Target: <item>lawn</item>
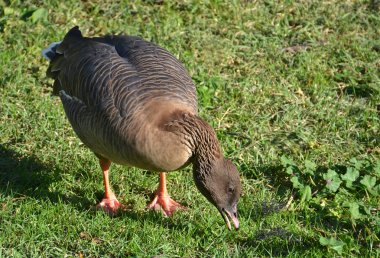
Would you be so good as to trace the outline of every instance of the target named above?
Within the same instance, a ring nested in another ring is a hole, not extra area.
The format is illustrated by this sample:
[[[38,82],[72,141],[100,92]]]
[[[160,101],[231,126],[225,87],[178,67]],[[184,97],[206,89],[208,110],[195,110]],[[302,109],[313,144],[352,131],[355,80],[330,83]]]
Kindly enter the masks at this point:
[[[91,1],[16,1],[0,0],[0,257],[93,257],[106,256],[115,257],[138,256],[186,257],[339,256],[380,257],[380,2],[376,0],[360,1],[194,1],[147,0],[143,1]],[[52,42],[61,40],[67,31],[76,24],[86,36],[96,36],[111,33],[137,35],[165,47],[184,63],[197,87],[200,115],[214,127],[226,156],[233,160],[240,171],[243,191],[238,208],[241,227],[239,231],[228,231],[219,213],[197,190],[192,178],[191,167],[168,174],[168,188],[173,198],[190,208],[186,211],[177,212],[172,218],[165,218],[159,212],[147,211],[145,207],[158,183],[158,176],[148,171],[116,165],[111,166],[111,183],[119,199],[127,207],[119,216],[111,217],[93,208],[103,195],[102,174],[95,156],[77,138],[64,114],[59,98],[52,96],[52,80],[45,77],[48,61],[41,57],[41,50]]]

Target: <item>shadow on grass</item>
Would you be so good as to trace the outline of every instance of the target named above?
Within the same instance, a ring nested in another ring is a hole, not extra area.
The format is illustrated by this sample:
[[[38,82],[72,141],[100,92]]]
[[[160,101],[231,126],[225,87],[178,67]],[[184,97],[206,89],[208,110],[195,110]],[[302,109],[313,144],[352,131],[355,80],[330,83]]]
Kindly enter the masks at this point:
[[[269,184],[275,195],[267,199],[254,202],[249,202],[252,207],[244,207],[240,214],[245,217],[249,217],[254,221],[259,221],[278,213],[286,213],[286,205],[291,195],[292,189],[292,183],[286,179],[288,176],[281,165],[270,165],[256,166],[253,164],[247,164],[245,169],[242,172],[247,179],[262,181],[264,186]],[[318,240],[298,232],[293,232],[285,227],[272,225],[257,231],[245,238],[239,238],[236,243],[244,249],[254,249],[256,253],[265,254],[269,257],[287,256],[292,253],[304,254],[306,249],[315,248],[323,250],[323,247],[319,245]],[[297,219],[302,226],[309,223],[310,218],[308,219],[302,217],[300,213]]]
[[[285,172],[285,168],[279,165],[273,165],[271,166],[259,166],[254,168],[254,171],[248,169],[244,175],[248,178],[258,180],[263,180],[274,189],[276,196],[271,200],[259,203],[253,205],[251,216],[253,220],[259,220],[264,217],[279,212],[292,212],[295,219],[300,225],[306,225],[318,231],[315,237],[322,236],[326,236],[338,233],[347,234],[348,231],[357,242],[364,248],[370,248],[369,244],[366,240],[371,234],[371,230],[376,231],[374,225],[370,225],[365,221],[356,221],[355,227],[348,219],[339,219],[331,215],[330,211],[315,203],[309,203],[307,212],[301,207],[296,210],[290,211],[285,211],[286,203],[278,200],[286,200],[294,197],[298,202],[300,198],[299,193],[294,189],[290,180],[290,176]],[[282,256],[288,253],[307,248],[307,246],[315,247],[324,250],[320,245],[315,243],[318,240],[312,238],[304,239],[288,232],[283,228],[273,228],[262,230],[255,233],[252,237],[247,240],[242,241],[242,245],[252,245],[259,249],[268,250],[273,251],[270,255],[277,256]],[[316,167],[313,190],[321,192],[325,187],[326,182],[322,176],[330,169],[335,171],[342,176],[347,170],[347,166],[337,164],[331,167],[321,166]],[[300,177],[302,176],[298,168],[294,167],[294,173],[298,173]],[[282,239],[286,241],[273,241],[277,238]]]
[[[94,216],[96,212],[103,212],[96,209],[94,205],[95,200],[86,198],[84,193],[79,186],[70,190],[75,194],[66,194],[62,192],[49,190],[53,184],[63,180],[62,174],[65,173],[56,167],[52,168],[40,161],[39,158],[33,155],[27,156],[22,155],[4,145],[0,145],[0,195],[9,196],[16,199],[25,197],[29,197],[34,199],[47,200],[53,203],[64,203],[69,205],[80,211],[89,211],[90,216]],[[136,220],[151,220],[163,225],[163,226],[176,227],[175,223],[171,220],[164,217],[160,212],[148,211],[135,211],[133,203],[122,203],[126,208],[114,217],[127,217]],[[96,201],[100,201],[103,197],[104,192],[96,190],[95,195]],[[141,187],[137,190],[148,196],[152,193]]]
[[[43,164],[35,155],[27,156],[23,156],[16,152],[0,144],[0,193],[6,196],[9,195],[17,197],[29,197],[37,199],[43,199],[48,200],[53,203],[63,202],[68,203],[78,209],[87,210],[83,207],[89,207],[92,203],[87,199],[80,196],[84,196],[79,189],[74,189],[77,195],[69,197],[59,192],[50,191],[49,188],[53,183],[62,180],[62,171],[56,168],[52,169]]]
[[[241,202],[240,206],[243,208],[241,210],[240,215],[244,217],[251,217],[252,220],[259,220],[264,217],[270,216],[281,211],[286,205],[289,197],[289,189],[291,189],[291,183],[285,180],[278,174],[283,174],[283,170],[282,166],[257,166],[253,164],[246,164],[241,167],[241,172],[244,177],[248,179],[256,180],[260,182],[264,185],[271,185],[271,188],[275,187],[276,191],[275,192],[276,198],[268,199],[257,201],[253,198],[249,196],[244,198],[248,198],[251,200],[246,202]],[[243,203],[248,203],[249,207],[244,207],[242,206],[247,206]]]
[[[314,249],[319,246],[312,238],[291,232],[283,228],[275,227],[277,228],[272,228],[258,231],[251,237],[247,239],[238,240],[238,245],[244,248],[254,248],[256,252],[262,254],[267,253],[267,255],[271,257],[286,256],[291,253],[295,253],[304,254],[306,250],[312,248]]]

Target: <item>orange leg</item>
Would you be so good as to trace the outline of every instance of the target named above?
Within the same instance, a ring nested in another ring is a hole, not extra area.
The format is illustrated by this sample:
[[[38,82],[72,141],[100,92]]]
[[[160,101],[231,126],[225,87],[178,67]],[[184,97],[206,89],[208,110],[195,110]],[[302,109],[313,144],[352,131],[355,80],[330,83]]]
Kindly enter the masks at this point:
[[[103,199],[97,206],[97,208],[99,208],[112,215],[116,214],[118,210],[121,205],[119,201],[117,199],[110,186],[109,181],[109,175],[108,177],[109,169],[111,163],[109,160],[105,159],[99,159],[99,161],[101,168],[103,172],[104,185],[105,189],[105,194]]]
[[[147,208],[157,210],[162,209],[162,210],[166,216],[171,216],[175,210],[180,209],[184,209],[184,207],[179,204],[170,198],[170,197],[167,191],[166,184],[166,173],[162,172],[161,171],[160,176],[159,186],[155,194],[154,198],[150,204],[148,204]]]

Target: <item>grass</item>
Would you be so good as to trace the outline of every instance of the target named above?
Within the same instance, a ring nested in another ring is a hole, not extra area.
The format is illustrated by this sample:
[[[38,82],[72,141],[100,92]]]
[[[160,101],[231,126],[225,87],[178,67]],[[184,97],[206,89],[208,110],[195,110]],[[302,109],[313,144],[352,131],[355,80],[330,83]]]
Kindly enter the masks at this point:
[[[380,1],[262,1],[105,1],[95,4],[90,1],[27,1],[0,1],[0,257],[75,256],[144,256],[184,257],[230,256],[241,257],[264,256],[353,256],[380,257],[380,199],[379,122],[380,98]],[[201,115],[215,128],[225,153],[238,167],[242,177],[243,193],[239,206],[241,230],[229,233],[217,211],[197,191],[193,182],[190,168],[169,175],[169,191],[174,198],[190,208],[187,212],[178,212],[170,219],[144,209],[159,177],[146,171],[115,165],[111,167],[111,182],[119,198],[129,208],[115,219],[92,209],[102,196],[102,176],[95,157],[76,137],[65,116],[59,99],[51,96],[52,81],[45,76],[47,62],[40,56],[40,50],[53,41],[59,41],[73,25],[79,25],[85,35],[92,36],[114,33],[126,33],[139,36],[157,43],[171,51],[184,63],[197,86]]]

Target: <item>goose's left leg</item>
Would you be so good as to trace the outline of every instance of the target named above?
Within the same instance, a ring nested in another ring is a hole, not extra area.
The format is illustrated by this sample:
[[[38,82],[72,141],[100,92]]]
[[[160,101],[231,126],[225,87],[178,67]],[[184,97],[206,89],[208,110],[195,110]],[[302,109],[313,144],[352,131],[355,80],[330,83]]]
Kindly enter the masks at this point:
[[[112,215],[116,214],[118,210],[121,206],[120,202],[117,199],[110,186],[108,172],[109,174],[109,168],[111,164],[110,160],[102,158],[99,158],[99,162],[102,170],[103,172],[104,185],[105,189],[105,194],[103,199],[97,206],[97,208],[101,209],[108,213]]]
[[[166,173],[161,171],[160,175],[160,179],[159,186],[156,192],[155,191],[155,196],[151,203],[149,204],[148,204],[147,208],[157,210],[162,209],[162,210],[166,216],[171,216],[175,210],[180,209],[184,209],[185,207],[176,202],[172,199],[170,197],[167,191],[166,184]]]

